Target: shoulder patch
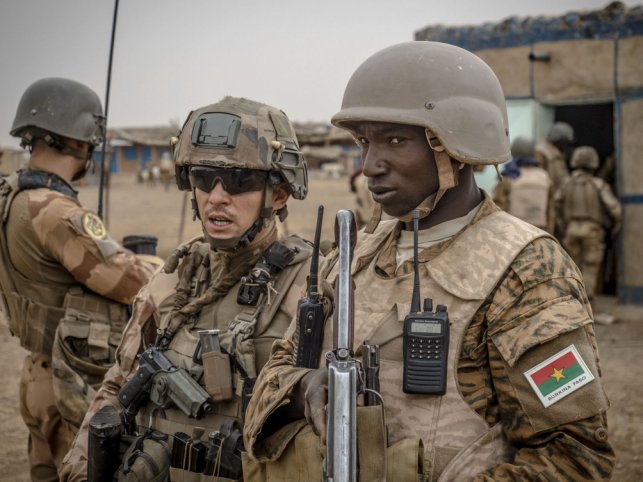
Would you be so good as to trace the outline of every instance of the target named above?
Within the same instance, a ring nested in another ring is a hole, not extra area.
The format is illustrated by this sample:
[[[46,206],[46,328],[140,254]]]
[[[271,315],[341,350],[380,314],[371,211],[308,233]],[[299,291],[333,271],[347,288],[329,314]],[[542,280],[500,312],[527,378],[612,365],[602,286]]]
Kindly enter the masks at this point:
[[[523,373],[530,385],[545,408],[546,408],[594,380],[593,375],[580,355],[576,347],[572,344],[554,355]]]
[[[82,224],[85,234],[96,240],[102,240],[106,238],[107,232],[105,227],[101,219],[95,214],[91,212],[85,212],[82,217]]]

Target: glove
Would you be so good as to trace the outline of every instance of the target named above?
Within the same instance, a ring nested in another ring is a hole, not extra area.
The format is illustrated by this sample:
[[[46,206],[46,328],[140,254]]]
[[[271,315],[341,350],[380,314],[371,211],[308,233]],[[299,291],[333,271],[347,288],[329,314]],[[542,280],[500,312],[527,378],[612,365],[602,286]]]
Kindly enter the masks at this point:
[[[299,394],[304,398],[304,415],[307,421],[312,427],[315,434],[319,436],[324,444],[326,443],[326,408],[328,397],[328,372],[326,368],[321,368],[311,371],[303,377],[300,383]]]

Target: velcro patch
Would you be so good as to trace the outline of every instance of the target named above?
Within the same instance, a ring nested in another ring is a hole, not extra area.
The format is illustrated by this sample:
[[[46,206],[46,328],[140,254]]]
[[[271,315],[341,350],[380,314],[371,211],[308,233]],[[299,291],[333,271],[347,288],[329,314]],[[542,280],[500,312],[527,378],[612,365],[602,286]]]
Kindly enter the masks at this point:
[[[545,408],[546,408],[594,380],[594,376],[588,368],[575,346],[573,344],[564,349],[525,372],[524,375]]]
[[[82,217],[82,223],[83,229],[86,234],[92,238],[96,240],[101,240],[105,238],[107,234],[106,229],[101,219],[95,214],[90,212],[85,212]]]

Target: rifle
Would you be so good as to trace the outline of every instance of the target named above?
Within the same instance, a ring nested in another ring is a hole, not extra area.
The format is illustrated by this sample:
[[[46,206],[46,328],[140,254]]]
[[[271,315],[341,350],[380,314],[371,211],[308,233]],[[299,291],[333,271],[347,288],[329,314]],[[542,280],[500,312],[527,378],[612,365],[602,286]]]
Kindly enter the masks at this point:
[[[323,481],[328,482],[357,482],[357,418],[358,362],[353,357],[354,313],[353,298],[353,288],[351,274],[351,260],[356,240],[356,226],[352,211],[341,210],[337,213],[335,225],[335,237],[339,250],[339,272],[335,288],[335,304],[333,326],[333,350],[326,353],[328,369],[327,445],[327,452],[323,465]]]
[[[324,207],[320,204],[318,211],[308,287],[307,296],[299,300],[297,309],[296,330],[294,338],[296,343],[294,358],[296,367],[318,368],[324,331],[325,319],[321,295],[318,291],[318,269],[319,249]]]

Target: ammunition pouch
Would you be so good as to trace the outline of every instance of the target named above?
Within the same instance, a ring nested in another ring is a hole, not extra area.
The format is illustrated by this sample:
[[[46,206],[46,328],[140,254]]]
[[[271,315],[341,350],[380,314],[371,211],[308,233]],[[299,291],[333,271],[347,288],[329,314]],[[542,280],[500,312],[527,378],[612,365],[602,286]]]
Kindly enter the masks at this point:
[[[202,354],[202,360],[204,371],[203,377],[206,390],[214,402],[218,402],[227,401],[232,399],[232,375],[231,370],[230,357],[227,353],[214,351]]]
[[[97,389],[100,385],[105,374],[115,361],[115,352],[120,340],[128,315],[126,306],[95,295],[85,293],[79,288],[72,288],[67,294],[64,301],[64,315],[56,329],[52,351],[53,385],[56,404],[63,418],[76,426],[80,425]]]
[[[386,448],[386,430],[384,419],[383,406],[358,407],[357,434],[358,462],[358,482],[375,481],[417,482],[422,481],[423,459],[423,450],[422,441],[417,438],[404,439]],[[257,461],[244,454],[243,459],[244,482],[289,481],[305,480],[312,482],[322,481],[322,466],[326,450],[319,437],[314,434],[311,426],[299,420],[291,423],[302,426],[288,444],[278,459],[273,462],[263,463]]]
[[[148,430],[145,434],[136,437],[123,456],[123,461],[118,470],[118,482],[162,482],[169,481],[170,453],[170,448],[167,442],[168,436],[151,430]]]

